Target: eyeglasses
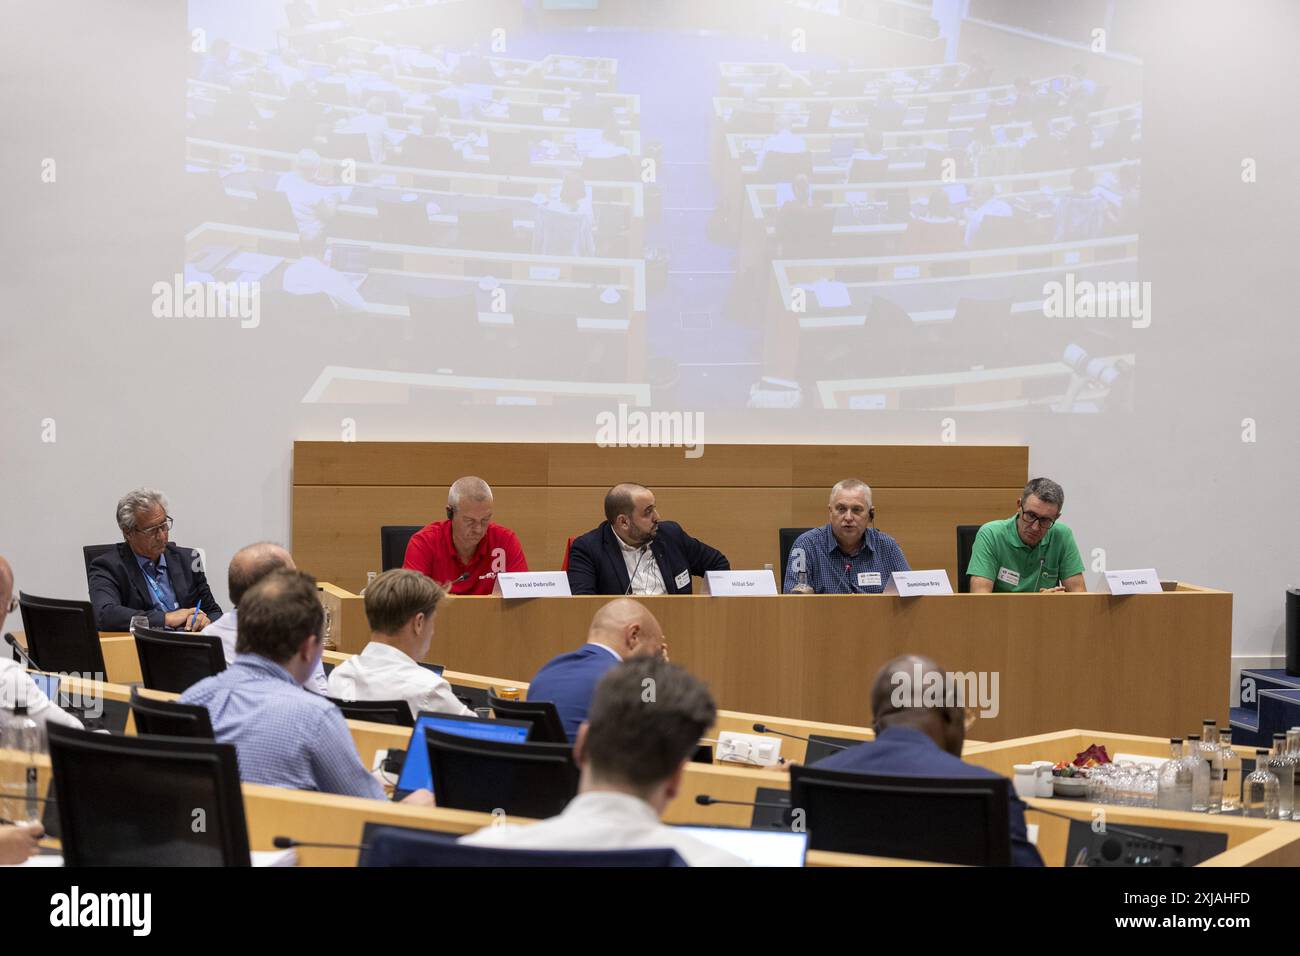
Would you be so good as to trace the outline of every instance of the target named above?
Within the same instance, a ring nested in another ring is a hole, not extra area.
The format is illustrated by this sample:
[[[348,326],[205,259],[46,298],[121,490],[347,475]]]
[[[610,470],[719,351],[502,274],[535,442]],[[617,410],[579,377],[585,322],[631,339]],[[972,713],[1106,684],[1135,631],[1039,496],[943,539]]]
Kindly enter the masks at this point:
[[[174,524],[174,518],[168,516],[159,524],[150,528],[144,529],[138,529],[133,532],[143,536],[153,537],[157,537],[164,533],[169,532]]]
[[[1041,527],[1045,531],[1049,530],[1055,524],[1058,519],[1040,516],[1032,512],[1027,512],[1022,509],[1020,515],[1028,525]]]

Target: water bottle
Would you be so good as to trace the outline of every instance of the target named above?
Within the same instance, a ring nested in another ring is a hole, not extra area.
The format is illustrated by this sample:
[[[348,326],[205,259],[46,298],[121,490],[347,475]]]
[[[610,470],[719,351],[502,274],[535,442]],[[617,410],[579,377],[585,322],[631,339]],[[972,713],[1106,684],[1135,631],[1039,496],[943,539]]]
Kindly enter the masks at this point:
[[[1278,778],[1268,769],[1268,750],[1256,750],[1256,769],[1244,778],[1242,798],[1243,814],[1248,817],[1271,819],[1278,819],[1279,800],[1278,796],[1279,784]]]
[[[0,771],[0,817],[22,824],[41,821],[42,816],[37,792],[38,770],[38,755],[46,754],[46,741],[43,727],[29,716],[26,703],[16,703],[12,711],[0,710],[0,750],[9,751],[10,764]]]
[[[1191,770],[1192,778],[1191,804],[1190,809],[1194,812],[1207,812],[1209,807],[1210,781],[1210,766],[1202,757],[1200,735],[1193,734],[1188,736],[1184,760]]]
[[[1162,809],[1187,811],[1191,809],[1192,791],[1192,779],[1191,768],[1184,762],[1183,743],[1182,738],[1176,737],[1170,739],[1171,756],[1161,768],[1157,780],[1157,807]]]
[[[1235,813],[1241,809],[1241,798],[1243,777],[1241,756],[1233,749],[1231,737],[1232,733],[1230,726],[1220,729],[1220,762],[1222,769],[1222,794],[1221,813]]]
[[[1201,755],[1209,768],[1209,787],[1207,811],[1213,814],[1221,812],[1223,801],[1223,768],[1218,736],[1218,729],[1215,720],[1207,720],[1203,722],[1201,748]]]
[[[1292,816],[1294,789],[1294,777],[1295,767],[1286,750],[1286,734],[1277,732],[1273,736],[1273,752],[1267,759],[1268,769],[1278,778],[1278,819],[1289,820]]]

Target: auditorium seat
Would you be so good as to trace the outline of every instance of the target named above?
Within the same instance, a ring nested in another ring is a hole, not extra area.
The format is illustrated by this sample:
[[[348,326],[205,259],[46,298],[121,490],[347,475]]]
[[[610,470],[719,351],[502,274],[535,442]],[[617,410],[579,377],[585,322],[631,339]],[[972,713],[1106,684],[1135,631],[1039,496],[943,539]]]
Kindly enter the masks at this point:
[[[19,592],[19,604],[29,653],[38,668],[52,672],[103,675],[106,671],[94,609],[90,602],[39,597]]]
[[[434,793],[439,807],[490,812],[499,808],[510,816],[545,818],[559,814],[577,792],[579,773],[572,757],[572,748],[566,744],[481,740],[449,734],[428,727],[425,732]]]
[[[345,718],[351,720],[360,720],[409,727],[414,726],[414,720],[408,703],[404,700],[345,700],[333,697],[328,697],[342,712]]]
[[[667,848],[587,851],[552,850],[524,850],[461,844],[454,835],[401,827],[367,825],[362,852],[358,862],[359,867],[534,867],[558,868],[579,867],[679,867],[687,865],[675,851]]]
[[[555,704],[549,700],[535,701],[524,701],[505,699],[489,694],[489,703],[496,718],[500,719],[529,721],[532,725],[528,738],[532,742],[566,744],[570,741],[564,730]]]
[[[381,570],[385,571],[403,567],[405,555],[410,540],[413,535],[422,529],[423,525],[386,525],[380,527],[381,547]]]
[[[957,547],[957,559],[958,593],[970,593],[970,576],[968,569],[976,537],[981,526],[972,524],[956,525]]]
[[[223,644],[219,637],[194,633],[167,631],[138,627],[135,631],[135,644],[144,685],[147,689],[181,694],[196,682],[226,670],[226,662]]]
[[[138,688],[132,687],[129,707],[137,735],[181,737],[211,740],[215,737],[208,710],[200,705],[181,704],[176,701],[141,696]]]

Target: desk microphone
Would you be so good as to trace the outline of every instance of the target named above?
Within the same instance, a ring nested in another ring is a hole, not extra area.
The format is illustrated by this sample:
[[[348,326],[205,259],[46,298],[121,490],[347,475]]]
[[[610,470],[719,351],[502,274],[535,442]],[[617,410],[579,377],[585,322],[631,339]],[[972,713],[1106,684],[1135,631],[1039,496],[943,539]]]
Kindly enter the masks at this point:
[[[28,669],[38,671],[42,670],[28,653],[19,643],[12,633],[5,633],[4,639],[25,662]]]
[[[343,844],[301,841],[281,835],[273,838],[273,846],[280,850],[300,848],[317,848],[365,851],[369,849],[369,844]]]
[[[752,728],[756,733],[763,734],[773,734],[802,741],[806,743],[815,743],[809,737],[804,737],[783,732],[767,726],[761,723],[755,723]],[[844,750],[849,748],[849,745],[836,744],[829,741],[814,741],[818,744],[838,750]]]
[[[791,810],[789,804],[751,801],[737,801],[717,799],[705,794],[695,796],[695,803],[702,806],[721,805],[731,805],[755,808],[767,808],[785,811]]]
[[[449,590],[457,584],[467,580],[471,577],[470,572],[465,572],[447,585],[447,589]]]

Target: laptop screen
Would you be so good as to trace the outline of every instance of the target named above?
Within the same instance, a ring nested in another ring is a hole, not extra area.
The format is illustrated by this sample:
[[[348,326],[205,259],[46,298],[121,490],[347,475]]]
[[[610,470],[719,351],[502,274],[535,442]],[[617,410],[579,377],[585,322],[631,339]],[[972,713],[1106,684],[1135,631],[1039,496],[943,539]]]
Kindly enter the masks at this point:
[[[524,721],[485,719],[434,714],[421,714],[416,721],[408,746],[401,773],[395,789],[399,792],[408,792],[419,789],[432,789],[431,773],[424,733],[427,727],[446,733],[477,739],[521,743],[527,739],[532,724]]]
[[[751,866],[762,867],[803,867],[807,845],[807,833],[725,828],[682,826],[675,828],[697,839],[742,858]]]

